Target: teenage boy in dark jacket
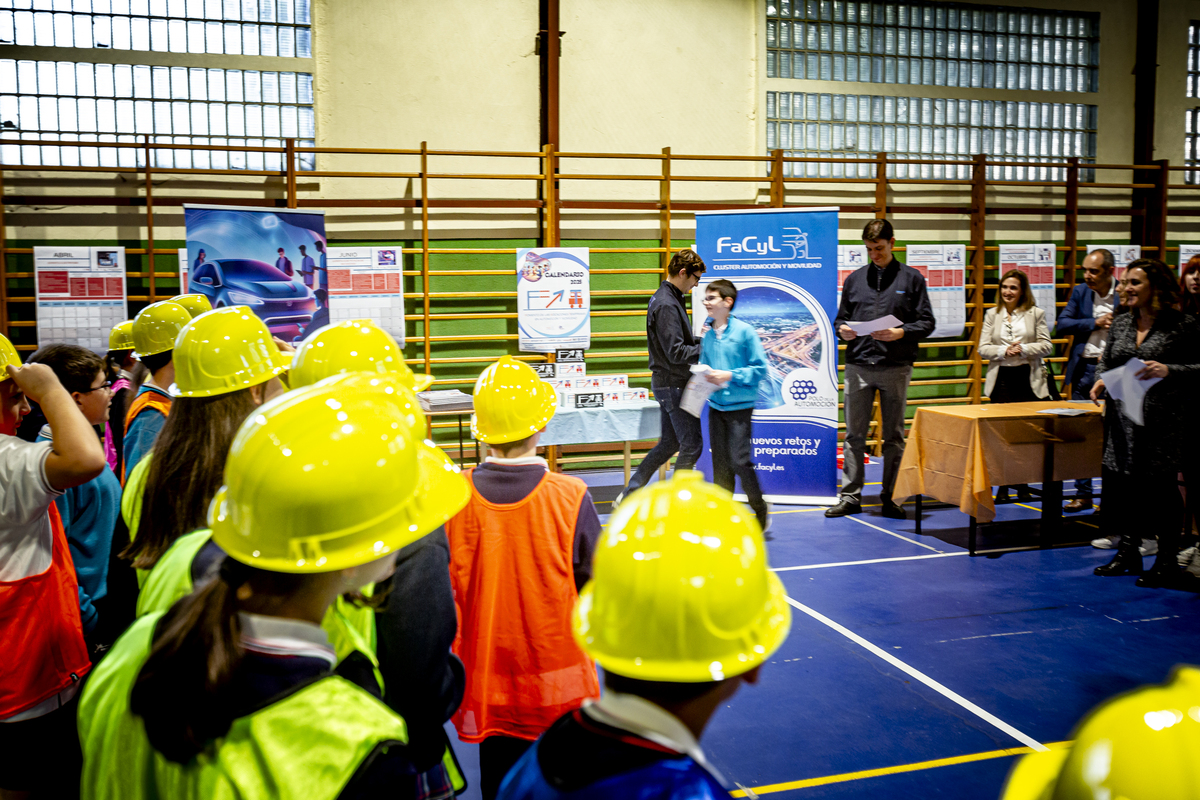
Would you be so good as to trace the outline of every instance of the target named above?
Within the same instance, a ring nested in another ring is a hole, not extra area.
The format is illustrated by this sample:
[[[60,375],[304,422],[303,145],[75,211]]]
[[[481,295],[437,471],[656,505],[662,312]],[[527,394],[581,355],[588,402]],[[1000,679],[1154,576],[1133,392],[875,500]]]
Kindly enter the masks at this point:
[[[929,336],[936,324],[922,273],[898,261],[892,254],[895,241],[892,223],[881,218],[867,222],[862,235],[871,263],[851,274],[846,280],[834,327],[841,339],[847,342],[844,399],[846,427],[843,480],[839,502],[826,511],[827,518],[861,513],[865,444],[876,392],[881,406],[884,467],[881,494],[884,517],[906,519],[906,512],[891,499],[904,449],[907,391],[920,340]],[[870,321],[892,314],[903,324],[861,336],[845,323],[852,321]]]
[[[690,367],[698,362],[701,341],[692,334],[691,322],[686,312],[685,297],[699,283],[699,276],[707,270],[704,262],[694,250],[683,249],[673,257],[668,267],[668,276],[649,301],[647,315],[647,334],[652,391],[661,408],[661,439],[648,453],[632,476],[629,483],[613,502],[613,509],[630,493],[646,484],[657,469],[678,452],[675,468],[679,470],[691,470],[700,456],[703,445],[700,420],[680,408],[683,391],[691,375]]]

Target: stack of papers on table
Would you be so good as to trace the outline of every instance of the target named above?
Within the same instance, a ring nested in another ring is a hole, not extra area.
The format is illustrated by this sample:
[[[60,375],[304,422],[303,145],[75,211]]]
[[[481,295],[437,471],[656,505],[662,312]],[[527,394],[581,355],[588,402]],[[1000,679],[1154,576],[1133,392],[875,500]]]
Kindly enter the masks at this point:
[[[1080,416],[1090,413],[1087,409],[1083,409],[1070,407],[1063,407],[1061,408],[1055,408],[1039,410],[1035,413],[1061,416]]]
[[[417,396],[423,410],[432,412],[441,411],[473,411],[473,397],[459,390],[421,391]]]

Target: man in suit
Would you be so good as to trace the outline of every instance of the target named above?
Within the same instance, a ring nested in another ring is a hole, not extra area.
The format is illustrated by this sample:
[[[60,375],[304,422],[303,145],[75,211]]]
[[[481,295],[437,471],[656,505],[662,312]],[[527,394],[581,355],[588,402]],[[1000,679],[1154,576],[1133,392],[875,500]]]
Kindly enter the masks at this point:
[[[1113,253],[1106,249],[1097,249],[1085,257],[1082,267],[1085,283],[1075,286],[1064,310],[1057,320],[1057,334],[1075,336],[1064,379],[1071,383],[1071,400],[1087,400],[1093,384],[1098,361],[1104,350],[1110,325],[1119,302],[1115,290]],[[1075,480],[1076,495],[1063,509],[1068,512],[1077,512],[1094,508],[1092,479]]]

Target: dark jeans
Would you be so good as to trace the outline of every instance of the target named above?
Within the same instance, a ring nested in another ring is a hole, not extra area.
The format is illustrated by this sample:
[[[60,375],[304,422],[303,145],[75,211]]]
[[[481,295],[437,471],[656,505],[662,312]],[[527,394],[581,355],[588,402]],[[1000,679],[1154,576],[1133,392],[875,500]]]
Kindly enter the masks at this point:
[[[1071,400],[1089,400],[1089,394],[1095,382],[1095,375],[1097,364],[1077,364],[1072,385]],[[1077,497],[1089,500],[1093,498],[1093,483],[1091,478],[1075,480],[1074,484]]]
[[[479,747],[480,773],[480,786],[483,800],[494,800],[504,778],[515,764],[534,743],[533,741],[500,735],[493,735],[483,739]]]
[[[1106,535],[1118,535],[1123,537],[1122,546],[1139,546],[1144,539],[1158,538],[1158,559],[1173,566],[1178,551],[1183,507],[1175,473],[1165,474],[1130,475],[1103,468],[1102,473],[1105,500],[1101,516],[1101,530]]]
[[[693,469],[702,452],[703,443],[700,420],[678,407],[684,389],[672,387],[651,387],[655,397],[660,406],[661,434],[659,442],[649,451],[632,476],[623,493],[627,495],[646,484],[658,468],[667,463],[675,452],[680,453],[675,465],[676,470]]]
[[[712,452],[713,482],[729,491],[734,492],[735,477],[740,478],[750,506],[764,530],[767,522],[767,509],[751,459],[752,409],[729,411],[720,411],[709,406],[709,444]]]

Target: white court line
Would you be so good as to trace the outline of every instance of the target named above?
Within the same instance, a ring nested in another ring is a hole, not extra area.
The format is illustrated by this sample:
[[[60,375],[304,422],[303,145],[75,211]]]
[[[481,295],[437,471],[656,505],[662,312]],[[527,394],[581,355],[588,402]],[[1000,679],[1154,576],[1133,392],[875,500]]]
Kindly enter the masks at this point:
[[[968,555],[967,551],[943,553],[902,557],[897,557],[841,562],[774,568],[770,571],[779,572],[805,570],[822,568],[906,561],[932,559]]]
[[[860,519],[850,514],[849,519],[887,534],[932,551],[936,553],[945,553],[936,548],[901,535]]]
[[[948,688],[942,684],[902,661],[836,622],[790,597],[786,597],[788,603],[809,616],[841,634],[868,651],[909,675],[983,720],[1036,751],[1049,751],[1044,745]]]

